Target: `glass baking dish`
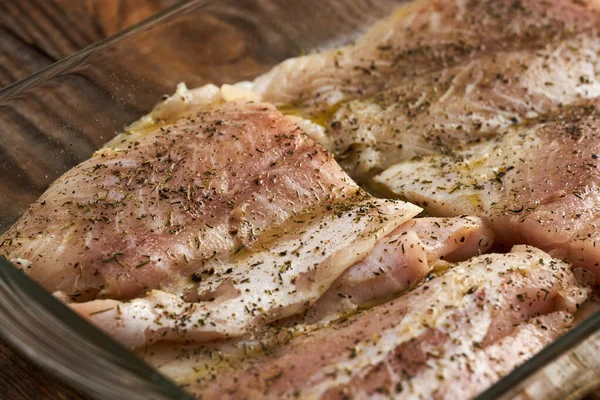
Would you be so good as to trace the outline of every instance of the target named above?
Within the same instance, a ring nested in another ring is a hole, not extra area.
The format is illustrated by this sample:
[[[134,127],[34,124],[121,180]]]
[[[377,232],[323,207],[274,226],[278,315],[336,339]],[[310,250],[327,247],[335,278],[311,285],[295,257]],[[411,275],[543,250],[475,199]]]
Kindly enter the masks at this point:
[[[127,125],[148,112],[164,95],[173,93],[178,82],[185,82],[190,88],[209,83],[220,84],[252,79],[286,58],[349,42],[375,22],[406,2],[401,0],[198,0],[180,4],[115,36],[103,41],[2,90],[0,97],[0,232],[6,230],[47,187],[64,172],[84,160]],[[187,398],[174,384],[77,316],[33,282],[0,259],[0,335],[33,361],[97,398],[158,399]],[[545,397],[554,399],[580,398],[592,392],[600,383],[600,312],[591,314],[585,321],[481,395],[480,399]]]

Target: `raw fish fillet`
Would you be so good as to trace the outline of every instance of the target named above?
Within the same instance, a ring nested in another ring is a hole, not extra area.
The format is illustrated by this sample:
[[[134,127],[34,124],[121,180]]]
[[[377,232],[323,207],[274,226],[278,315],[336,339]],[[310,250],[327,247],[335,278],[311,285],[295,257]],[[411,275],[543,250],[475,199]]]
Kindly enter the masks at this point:
[[[496,234],[497,243],[509,246],[518,243],[526,243],[540,248],[566,259],[576,267],[583,267],[593,272],[600,280],[600,238],[599,233],[600,173],[600,100],[594,99],[568,105],[537,119],[531,120],[504,131],[494,138],[450,154],[425,157],[393,166],[374,179],[391,192],[422,206],[430,215],[447,216],[467,214],[478,215],[489,220]]]
[[[399,295],[420,284],[431,275],[448,268],[451,262],[463,261],[480,254],[484,253],[492,247],[494,236],[489,226],[479,218],[462,216],[451,218],[415,218],[402,225],[380,240],[365,258],[346,270],[331,286],[327,292],[310,308],[302,315],[294,317],[286,323],[308,322],[321,323],[350,314],[360,308],[367,308]]]
[[[330,150],[353,179],[369,187],[373,175],[397,163],[415,156],[444,152],[495,134],[497,130],[544,113],[559,105],[600,95],[600,83],[597,72],[600,68],[598,32],[600,18],[597,1],[585,2],[530,0],[470,0],[440,1],[414,1],[401,8],[392,16],[376,25],[355,43],[344,47],[287,60],[254,81],[239,84],[252,91],[261,99],[275,104],[282,112],[310,119],[314,124],[306,132]]]
[[[312,305],[347,268],[366,256],[378,240],[420,212],[420,208],[404,202],[374,198],[361,191],[336,164],[331,154],[308,138],[293,121],[283,116],[270,105],[238,100],[212,101],[169,122],[155,119],[115,139],[89,159],[60,177],[23,217],[0,238],[0,252],[48,290],[72,301],[72,307],[128,346],[135,347],[157,340],[208,340],[242,334],[252,327],[297,313]]]
[[[588,295],[590,289],[579,286],[567,264],[553,259],[540,250],[525,246],[515,246],[509,254],[482,255],[460,264],[403,296],[360,313],[355,316],[315,330],[303,331],[301,327],[283,329],[267,338],[228,345],[211,344],[183,353],[174,364],[149,352],[146,357],[150,363],[159,363],[162,371],[173,376],[201,399],[298,398],[407,398],[466,399],[474,396],[530,357],[568,329],[573,319],[573,314]],[[185,378],[179,368],[188,364],[197,365]]]
[[[487,54],[454,67],[410,79],[368,97],[364,97],[341,104],[325,120],[325,142],[337,157],[343,168],[354,178],[367,185],[371,183],[372,176],[393,165],[417,156],[451,152],[498,134],[504,128],[544,114],[559,106],[583,99],[600,96],[600,81],[597,73],[600,69],[600,42],[596,35],[586,34],[556,43],[548,44],[545,48]]]
[[[279,105],[297,106],[313,108],[332,106],[343,101],[372,94],[426,73],[454,66],[481,55],[501,51],[508,52],[529,49],[542,49],[551,42],[564,39],[597,26],[598,19],[593,11],[600,7],[597,1],[585,2],[528,0],[418,0],[401,7],[393,15],[377,24],[351,45],[287,60],[253,82],[253,91],[263,100]]]

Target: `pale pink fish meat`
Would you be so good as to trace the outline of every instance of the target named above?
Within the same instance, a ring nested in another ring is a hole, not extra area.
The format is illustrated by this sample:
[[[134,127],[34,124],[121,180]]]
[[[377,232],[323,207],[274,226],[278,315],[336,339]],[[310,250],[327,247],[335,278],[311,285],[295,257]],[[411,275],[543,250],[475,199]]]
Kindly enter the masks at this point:
[[[72,304],[73,308],[129,347],[134,348],[160,340],[201,342],[240,336],[254,328],[301,312],[315,302],[328,289],[332,282],[350,266],[367,255],[379,238],[420,210],[416,207],[403,203],[370,198],[350,197],[339,203],[332,203],[290,219],[273,230],[265,233],[252,248],[238,251],[234,249],[228,259],[209,259],[196,273],[198,284],[193,290],[183,284],[184,294],[154,290],[145,297],[124,301],[104,299]]]
[[[305,398],[349,399],[391,397],[400,399],[425,398],[444,399],[471,398],[533,355],[568,329],[573,320],[573,314],[588,295],[589,289],[578,284],[567,264],[552,258],[541,250],[526,246],[515,246],[509,254],[482,255],[461,263],[440,276],[429,281],[405,295],[341,321],[314,330],[284,329],[269,339],[250,341],[234,346],[209,346],[185,353],[183,359],[198,366],[186,376],[176,375],[177,380],[202,399]],[[165,368],[166,373],[178,370]]]
[[[492,0],[415,0],[402,7],[350,45],[287,60],[251,82],[187,90],[181,83],[176,93],[89,158],[59,178],[0,239],[0,253],[76,311],[202,399],[302,398],[329,399],[404,398],[451,399],[473,398],[568,330],[594,285],[600,284],[599,186],[600,70],[600,1]],[[361,189],[355,182],[394,199],[375,198]],[[509,253],[481,255],[494,247]],[[423,209],[429,217],[415,218]]]
[[[478,215],[489,220],[496,234],[497,243],[509,246],[520,242],[533,245],[566,259],[576,267],[585,267],[600,277],[600,238],[598,234],[600,215],[598,211],[600,178],[600,102],[596,99],[567,105],[546,115],[502,132],[497,137],[450,154],[426,157],[392,166],[374,179],[389,191],[424,207],[430,215],[447,216],[467,214]]]
[[[331,50],[287,60],[251,83],[243,83],[259,97],[278,106],[284,113],[303,116],[315,124],[306,132],[329,149],[353,179],[374,190],[372,176],[397,163],[417,156],[445,152],[492,135],[500,129],[547,112],[556,106],[600,95],[600,83],[597,72],[600,68],[600,51],[598,2],[584,2],[532,0],[465,0],[439,1],[414,1],[402,7],[393,15],[377,24],[354,44]]]
[[[354,178],[369,186],[372,176],[393,165],[417,156],[451,152],[494,135],[504,128],[544,114],[559,106],[583,99],[600,96],[600,83],[597,72],[600,68],[600,42],[597,34],[588,33],[540,48],[487,54],[457,66],[407,80],[371,96],[358,99],[339,105],[325,123],[328,146],[336,155],[343,168]]]
[[[380,240],[365,258],[348,269],[334,281],[328,291],[310,308],[300,316],[294,318],[286,323],[303,323],[312,322],[319,323],[344,316],[361,308],[367,308],[399,295],[423,282],[431,273],[448,268],[449,263],[459,262],[488,251],[493,243],[493,233],[489,226],[479,218],[462,216],[451,218],[417,218],[405,223]]]
[[[353,44],[338,48],[287,60],[253,82],[254,90],[263,100],[279,105],[316,107],[331,106],[342,101],[368,95],[425,73],[453,66],[482,54],[500,50],[507,51],[542,48],[551,41],[560,40],[597,25],[597,17],[591,10],[599,8],[596,1],[585,3],[566,1],[520,0],[421,0],[411,2],[399,8],[393,15],[377,24]]]
[[[420,212],[420,208],[404,202],[372,198],[358,188],[336,164],[331,154],[308,138],[292,121],[267,104],[233,102],[205,106],[170,124],[119,138],[58,179],[15,225],[1,237],[0,252],[47,289],[73,301],[72,307],[132,348],[157,340],[205,340],[242,334],[251,327],[296,313],[311,305],[345,269],[366,256],[376,241]]]
[[[268,105],[254,104],[226,104],[212,110],[200,111],[171,125],[160,128],[124,149],[103,148],[92,157],[60,177],[13,227],[2,236],[2,252],[7,258],[23,260],[23,270],[49,290],[66,292],[72,296],[132,298],[152,289],[169,289],[171,284],[180,287],[182,278],[192,284],[191,277],[208,258],[219,258],[238,247],[251,246],[258,236],[268,228],[323,202],[355,195],[357,189],[328,153],[306,138],[297,127]]]

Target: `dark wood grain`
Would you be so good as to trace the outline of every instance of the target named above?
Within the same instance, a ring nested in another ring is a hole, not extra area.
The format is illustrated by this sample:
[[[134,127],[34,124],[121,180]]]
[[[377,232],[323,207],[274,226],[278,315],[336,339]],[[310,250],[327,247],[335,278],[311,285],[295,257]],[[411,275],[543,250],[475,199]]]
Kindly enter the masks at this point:
[[[146,18],[167,7],[176,4],[178,0],[23,0],[16,1],[6,0],[0,2],[0,87],[8,85],[33,73],[46,66]]]
[[[17,0],[0,1],[0,87],[4,87],[33,73],[71,54],[175,4],[177,0]],[[72,400],[89,399],[89,397],[74,390],[46,372],[35,366],[12,350],[4,343],[0,341],[0,398],[13,400],[62,399]]]
[[[36,367],[15,353],[8,347],[4,343],[0,343],[0,395],[3,399],[26,400],[49,399],[88,400],[88,397],[70,388],[52,376]]]

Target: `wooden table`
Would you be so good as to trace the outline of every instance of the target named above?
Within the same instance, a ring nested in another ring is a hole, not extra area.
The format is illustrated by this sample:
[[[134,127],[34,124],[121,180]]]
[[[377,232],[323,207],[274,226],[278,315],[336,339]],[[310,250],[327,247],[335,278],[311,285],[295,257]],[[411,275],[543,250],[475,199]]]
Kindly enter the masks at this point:
[[[175,4],[177,0],[6,0],[0,2],[0,88],[9,85],[71,54]],[[89,397],[72,389],[49,374],[41,370],[14,352],[5,344],[0,341],[0,398],[13,400],[60,399],[70,400],[89,399]]]

